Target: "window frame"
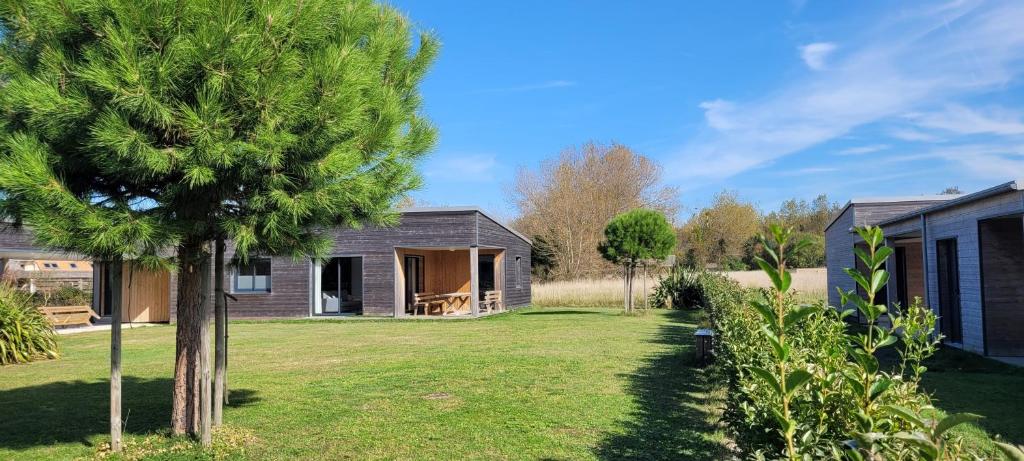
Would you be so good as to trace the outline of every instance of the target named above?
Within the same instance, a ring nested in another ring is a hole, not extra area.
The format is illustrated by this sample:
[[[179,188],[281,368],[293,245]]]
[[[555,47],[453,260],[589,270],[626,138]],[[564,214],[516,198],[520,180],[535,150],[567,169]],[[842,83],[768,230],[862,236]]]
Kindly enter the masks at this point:
[[[518,290],[522,288],[522,257],[518,255],[515,258],[515,286]]]
[[[273,271],[272,258],[266,257],[254,257],[249,259],[248,266],[252,269],[250,274],[242,274],[243,265],[242,267],[237,260],[232,263],[231,294],[268,294],[272,293],[273,279]],[[266,289],[245,288],[247,289],[240,288],[239,282],[242,277],[249,277],[253,280],[250,286],[255,286],[255,278],[258,276],[256,270],[260,261],[266,261],[267,272],[265,276],[267,280]]]

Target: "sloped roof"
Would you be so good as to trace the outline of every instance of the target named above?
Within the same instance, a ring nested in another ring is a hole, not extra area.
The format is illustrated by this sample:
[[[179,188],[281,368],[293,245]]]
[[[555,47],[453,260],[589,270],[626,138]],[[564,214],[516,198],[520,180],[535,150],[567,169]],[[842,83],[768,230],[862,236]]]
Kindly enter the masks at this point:
[[[532,246],[532,240],[517,231],[506,224],[490,215],[481,208],[476,206],[453,206],[449,207],[413,207],[400,209],[400,213],[422,213],[426,214],[433,213],[448,213],[471,212],[476,212],[492,221]]]
[[[962,196],[960,195],[946,194],[948,195],[929,195],[907,196],[869,197],[864,197],[854,198],[849,201],[831,218],[825,229],[828,230],[848,209],[857,205],[870,204],[892,204],[922,202],[929,203],[949,201]],[[923,209],[929,205],[922,205]]]

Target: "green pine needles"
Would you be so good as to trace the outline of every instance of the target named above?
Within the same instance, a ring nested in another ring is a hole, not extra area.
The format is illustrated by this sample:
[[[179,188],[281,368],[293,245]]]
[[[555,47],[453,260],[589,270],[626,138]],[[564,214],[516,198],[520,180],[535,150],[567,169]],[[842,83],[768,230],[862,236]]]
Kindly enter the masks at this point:
[[[208,346],[202,339],[208,323],[210,242],[231,241],[240,262],[255,254],[323,258],[332,246],[331,229],[339,226],[386,225],[396,222],[395,202],[421,184],[415,165],[435,144],[435,130],[422,116],[418,87],[439,50],[431,34],[416,36],[406,19],[392,8],[366,0],[151,0],[29,0],[0,3],[0,108],[0,215],[30,227],[41,245],[115,262],[126,260],[149,267],[178,267],[177,338],[172,413],[172,432],[198,434],[209,444],[209,418],[199,414],[202,365]],[[119,429],[112,406],[112,444],[119,447]],[[119,356],[112,355],[112,389],[119,371]]]
[[[298,256],[323,255],[330,246],[321,231],[335,225],[389,224],[397,218],[391,208],[396,199],[420,184],[414,165],[435,143],[435,130],[419,113],[421,103],[417,88],[437,53],[438,43],[430,34],[414,39],[407,20],[392,9],[369,1],[146,1],[41,0],[0,4],[0,27],[5,38],[0,49],[2,132],[0,143],[0,212],[32,226],[42,244],[102,257],[122,257],[158,263],[161,250],[186,241],[206,241],[220,234],[234,241],[242,257],[257,251]]]
[[[598,249],[604,258],[612,263],[622,265],[624,269],[625,293],[624,306],[627,313],[633,311],[633,281],[637,267],[646,261],[663,259],[672,253],[676,245],[676,238],[674,229],[662,213],[647,209],[635,209],[614,217],[607,225],[604,231],[605,241],[601,242]]]

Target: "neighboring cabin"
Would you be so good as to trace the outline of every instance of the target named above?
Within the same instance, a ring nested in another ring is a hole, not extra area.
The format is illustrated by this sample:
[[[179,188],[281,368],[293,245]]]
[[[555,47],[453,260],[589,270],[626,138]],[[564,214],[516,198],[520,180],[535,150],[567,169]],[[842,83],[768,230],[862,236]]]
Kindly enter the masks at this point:
[[[232,264],[224,285],[236,300],[229,301],[229,315],[233,318],[301,317],[357,315],[402,317],[412,312],[414,294],[455,294],[462,297],[452,308],[457,314],[472,315],[479,313],[479,302],[487,292],[498,292],[506,309],[530,304],[531,288],[530,269],[531,241],[476,207],[446,207],[403,209],[399,226],[391,228],[338,229],[333,231],[335,245],[327,261],[295,260],[288,256],[251,257],[246,265]],[[125,319],[140,322],[170,321],[174,318],[177,292],[175,274],[133,271],[132,286],[124,288],[126,306]],[[94,274],[94,308],[102,315],[108,315],[106,307],[110,298],[105,264],[97,262]],[[0,230],[0,238],[18,242],[21,251],[36,251],[23,231]],[[236,261],[233,247],[229,241],[227,259]],[[4,257],[5,247],[0,239],[0,258]]]
[[[852,199],[835,217],[826,229],[826,255],[830,304],[837,307],[840,301],[834,287],[851,290],[857,287],[843,271],[844,267],[859,267],[853,249],[861,240],[852,228],[867,225],[880,225],[884,230],[887,244],[896,250],[887,267],[892,276],[881,301],[890,305],[907,305],[918,296],[940,316],[939,325],[947,344],[984,355],[1015,357],[1024,356],[1024,191],[1024,181],[1012,181],[971,194],[867,199]]]

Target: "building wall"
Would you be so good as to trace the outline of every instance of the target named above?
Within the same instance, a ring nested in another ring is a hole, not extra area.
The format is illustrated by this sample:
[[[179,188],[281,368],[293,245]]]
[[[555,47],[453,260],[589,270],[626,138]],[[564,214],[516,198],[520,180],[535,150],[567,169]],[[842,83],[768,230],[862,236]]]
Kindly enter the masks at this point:
[[[504,259],[507,306],[518,306],[530,304],[530,246],[524,241],[475,211],[454,211],[449,212],[411,213],[403,214],[400,225],[390,228],[336,229],[329,232],[335,246],[329,256],[361,256],[363,261],[363,314],[369,316],[393,316],[395,311],[396,248],[468,248],[478,242],[478,214],[480,229],[480,245],[508,248]],[[295,261],[289,257],[272,257],[271,262],[272,284],[271,293],[239,293],[237,302],[229,301],[229,315],[233,318],[284,317],[304,317],[311,314],[313,265],[310,260]],[[514,267],[516,255],[522,258],[523,281],[518,289],[514,286]],[[171,288],[171,317],[175,316],[177,292],[177,275],[172,273]],[[234,248],[229,242],[227,254],[228,262],[234,257]],[[231,277],[229,273],[224,287],[231,287]]]
[[[936,257],[936,241],[948,238],[957,239],[961,304],[961,320],[963,331],[963,348],[976,353],[984,353],[982,306],[981,273],[979,257],[978,220],[982,219],[1019,213],[1024,209],[1021,192],[1013,191],[966,203],[962,205],[930,213],[926,218],[926,233],[925,250],[927,254],[927,286],[929,303],[934,311],[938,312],[938,287]]]
[[[981,256],[984,309],[984,320],[987,354],[997,356],[1024,356],[1024,282],[1024,222],[1019,215],[1011,218],[986,220],[979,223],[979,236],[981,243]]]
[[[33,244],[31,234],[23,228],[15,228],[6,224],[0,223],[0,254],[6,250],[29,251],[37,251],[39,247]]]
[[[311,266],[308,260],[296,261],[289,257],[271,257],[271,293],[231,293],[238,301],[228,300],[228,313],[231,318],[301,317],[309,315],[310,278]],[[170,317],[172,321],[176,318],[178,277],[177,272],[172,272],[170,282]],[[227,291],[232,292],[233,272],[229,266],[225,272],[224,286]],[[229,264],[235,257],[234,246],[229,242],[227,247],[225,260]]]
[[[827,288],[829,305],[836,307],[840,307],[840,298],[836,290],[837,287],[845,291],[855,289],[855,284],[844,271],[844,269],[854,267],[855,259],[853,248],[856,234],[850,231],[854,224],[855,205],[846,208],[833,224],[827,229],[825,237],[826,243]]]
[[[505,276],[505,283],[504,292],[506,307],[510,308],[529,305],[531,301],[531,245],[484,215],[479,215],[478,225],[479,233],[479,245],[483,247],[497,247],[506,249],[503,261]],[[516,257],[520,258],[520,279],[517,286],[516,275]]]
[[[461,211],[459,212],[415,213],[403,214],[400,225],[392,228],[338,229],[333,231],[335,256],[362,256],[364,284],[363,313],[369,316],[392,316],[395,312],[395,273],[396,269],[395,248],[436,248],[453,247],[468,248],[475,240],[475,211]]]

